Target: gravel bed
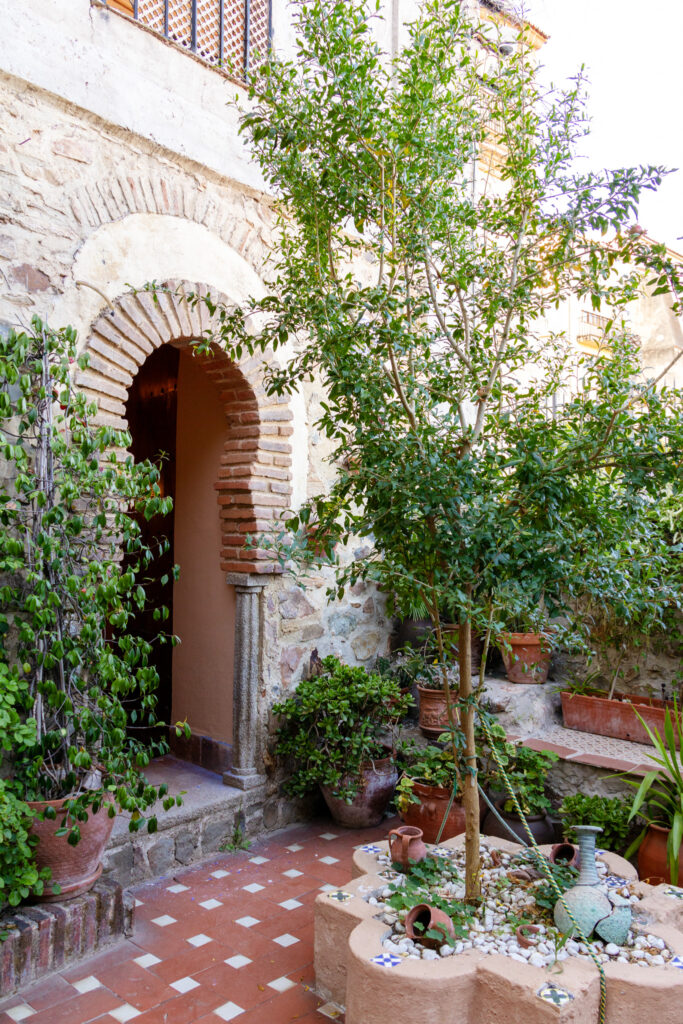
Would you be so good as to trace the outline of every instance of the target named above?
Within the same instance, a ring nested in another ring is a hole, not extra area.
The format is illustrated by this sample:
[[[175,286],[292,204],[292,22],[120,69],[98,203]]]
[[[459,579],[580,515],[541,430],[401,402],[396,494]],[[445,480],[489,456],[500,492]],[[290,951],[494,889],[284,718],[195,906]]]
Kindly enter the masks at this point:
[[[405,884],[405,876],[393,871],[389,855],[377,854],[378,870],[386,877],[387,885],[365,897],[368,903],[377,907],[377,917],[392,928],[383,943],[384,952],[410,959],[434,960],[459,954],[471,949],[487,954],[499,953],[518,961],[540,967],[549,967],[572,956],[589,960],[587,945],[572,937],[562,946],[562,935],[553,924],[550,912],[536,905],[534,890],[545,881],[532,879],[521,881],[508,878],[508,872],[525,869],[519,858],[481,843],[483,900],[465,938],[457,938],[453,946],[445,942],[438,951],[426,948],[406,936],[404,923],[407,910],[396,910],[386,904],[395,886]],[[649,933],[634,921],[625,945],[620,946],[597,939],[591,943],[601,963],[617,962],[638,964],[643,967],[664,965],[675,955],[662,939]],[[464,879],[465,856],[464,849],[433,848],[430,852],[439,856],[444,866],[432,891],[449,900],[464,900],[465,890]],[[596,861],[598,873],[607,887],[607,894],[613,905],[637,904],[641,899],[632,891],[629,881],[611,876],[605,863],[598,857]],[[515,933],[520,917],[539,925],[534,944],[527,949],[519,945]],[[430,890],[420,890],[416,902],[429,902]],[[507,919],[515,917],[514,924]]]

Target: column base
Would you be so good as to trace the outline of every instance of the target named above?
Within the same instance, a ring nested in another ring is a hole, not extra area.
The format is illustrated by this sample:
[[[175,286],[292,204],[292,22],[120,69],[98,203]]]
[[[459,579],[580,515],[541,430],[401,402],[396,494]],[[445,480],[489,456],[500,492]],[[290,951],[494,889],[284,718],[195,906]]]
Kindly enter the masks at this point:
[[[256,771],[248,769],[238,769],[232,768],[222,774],[223,781],[224,785],[230,786],[242,790],[252,790],[264,786],[266,781],[265,776],[259,775]]]

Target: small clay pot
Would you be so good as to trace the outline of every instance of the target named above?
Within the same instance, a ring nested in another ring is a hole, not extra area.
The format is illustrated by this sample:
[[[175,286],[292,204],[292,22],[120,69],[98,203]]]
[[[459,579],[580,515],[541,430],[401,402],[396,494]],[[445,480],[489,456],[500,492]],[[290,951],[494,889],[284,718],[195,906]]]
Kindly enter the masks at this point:
[[[561,842],[553,845],[549,854],[549,860],[554,864],[559,862],[563,862],[572,867],[577,868],[580,866],[580,852],[579,848],[568,842]]]
[[[436,739],[449,728],[446,696],[441,688],[435,689],[424,687],[418,685],[419,705],[419,727],[424,736],[432,740]],[[455,711],[455,719],[457,724],[458,718],[457,711]]]
[[[436,950],[445,942],[446,936],[455,937],[455,932],[452,920],[443,911],[424,903],[415,906],[409,911],[405,919],[406,936],[414,941],[418,941],[425,947]],[[431,938],[426,936],[426,932],[436,928],[444,932],[444,938]],[[423,929],[414,930],[415,924],[423,925]]]
[[[413,826],[403,825],[389,832],[388,836],[390,853],[392,862],[400,865],[404,871],[408,871],[412,863],[420,863],[427,855],[427,849],[423,841],[423,833],[421,829]]]
[[[533,936],[539,933],[539,925],[529,924],[518,926],[515,933],[518,945],[522,948],[530,948],[536,945],[537,941]]]
[[[510,682],[528,684],[544,684],[547,678],[551,660],[552,649],[546,636],[538,633],[507,633],[500,636],[500,649],[505,667],[507,677]]]

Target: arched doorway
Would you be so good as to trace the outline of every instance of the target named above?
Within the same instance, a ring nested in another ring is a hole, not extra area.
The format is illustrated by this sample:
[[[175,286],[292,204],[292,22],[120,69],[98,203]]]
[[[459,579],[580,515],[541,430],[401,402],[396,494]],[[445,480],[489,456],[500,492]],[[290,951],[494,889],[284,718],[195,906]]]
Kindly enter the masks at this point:
[[[168,421],[161,435],[165,452],[175,437],[175,506],[173,548],[176,561],[181,564],[181,577],[172,595],[174,630],[185,637],[185,645],[175,649],[171,667],[171,720],[187,718],[195,734],[189,742],[175,746],[178,755],[223,773],[225,783],[249,790],[263,783],[261,747],[268,722],[264,702],[263,594],[270,578],[282,570],[271,552],[245,548],[246,535],[268,530],[291,504],[293,414],[287,398],[267,395],[262,382],[262,359],[246,357],[238,366],[217,347],[209,355],[193,356],[192,341],[206,336],[212,321],[203,302],[188,302],[184,296],[208,293],[207,285],[167,280],[155,297],[144,291],[127,292],[95,319],[85,346],[91,365],[76,374],[77,385],[98,405],[98,421],[126,430],[129,397],[139,376],[151,399],[153,390],[172,389],[174,366],[158,364],[159,378],[143,369],[154,352],[177,351],[175,431]],[[138,415],[138,436],[154,413],[143,406]],[[230,736],[228,698],[232,697],[232,744],[222,737]],[[159,394],[159,408],[167,409],[169,398]],[[227,303],[225,295],[212,292],[214,301]],[[172,363],[176,356],[158,356]]]
[[[152,544],[162,534],[170,540],[169,551],[155,562],[151,605],[134,624],[143,635],[154,635],[161,625],[153,619],[154,608],[164,603],[171,611],[167,629],[181,638],[179,646],[158,645],[155,658],[160,677],[158,716],[169,723],[187,720],[192,730],[192,741],[178,740],[171,731],[172,748],[186,758],[218,772],[230,768],[234,647],[234,588],[227,586],[219,564],[222,539],[215,489],[228,429],[225,409],[217,388],[189,349],[166,344],[152,352],[140,367],[129,389],[126,411],[134,458],[160,461],[162,493],[173,498],[173,512],[165,518],[141,523],[146,542]],[[173,583],[172,565],[180,565],[180,577]]]

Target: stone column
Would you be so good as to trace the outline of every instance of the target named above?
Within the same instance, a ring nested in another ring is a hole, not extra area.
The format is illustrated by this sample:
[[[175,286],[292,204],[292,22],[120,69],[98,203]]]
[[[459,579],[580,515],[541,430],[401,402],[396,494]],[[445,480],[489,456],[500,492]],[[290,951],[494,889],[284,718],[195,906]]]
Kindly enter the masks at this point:
[[[223,775],[223,783],[245,790],[252,789],[265,783],[260,756],[260,742],[261,725],[258,712],[262,652],[260,601],[267,579],[255,574],[228,573],[226,579],[227,585],[234,585],[236,591],[233,708],[233,729],[232,768]]]

